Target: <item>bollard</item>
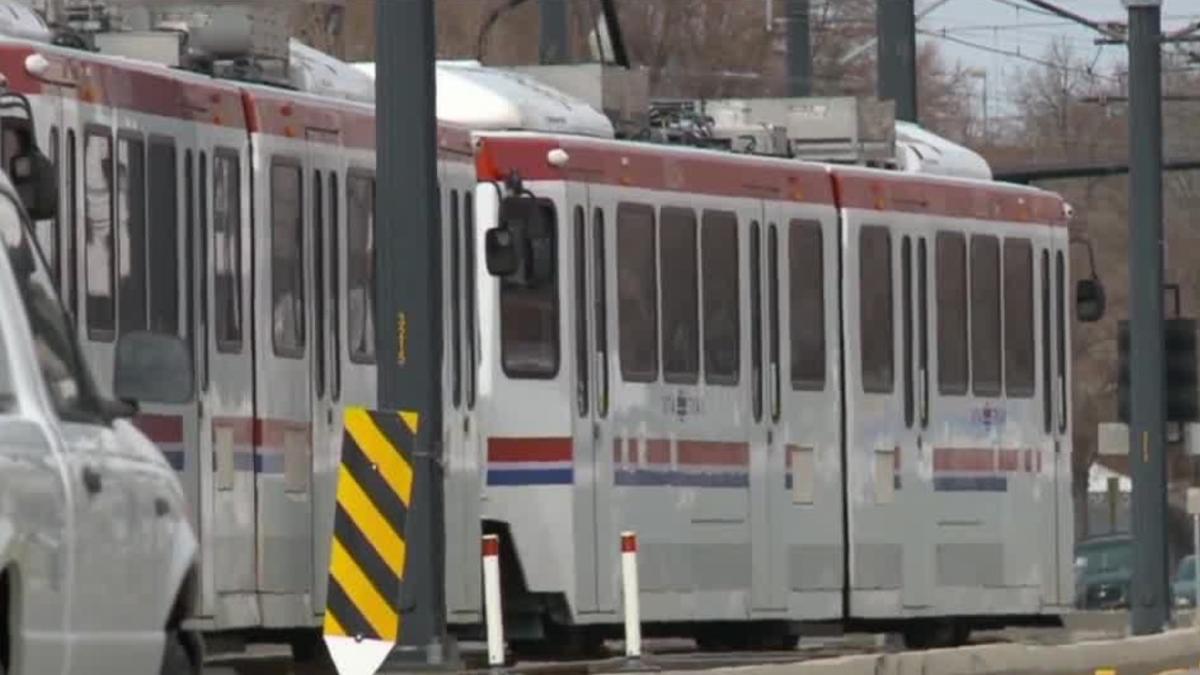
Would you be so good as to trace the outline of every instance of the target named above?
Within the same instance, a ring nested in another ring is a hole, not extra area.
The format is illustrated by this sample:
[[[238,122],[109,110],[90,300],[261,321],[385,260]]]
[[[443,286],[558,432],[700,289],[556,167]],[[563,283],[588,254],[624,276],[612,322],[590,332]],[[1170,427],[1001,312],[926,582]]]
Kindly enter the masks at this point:
[[[621,537],[622,567],[625,632],[625,653],[627,659],[635,660],[640,659],[642,653],[639,596],[639,588],[637,564],[637,540],[635,532],[622,532]]]
[[[503,629],[500,581],[499,552],[500,548],[498,535],[485,535],[482,539],[482,553],[485,601],[487,644],[489,667],[494,669],[503,667],[505,660],[505,646]]]

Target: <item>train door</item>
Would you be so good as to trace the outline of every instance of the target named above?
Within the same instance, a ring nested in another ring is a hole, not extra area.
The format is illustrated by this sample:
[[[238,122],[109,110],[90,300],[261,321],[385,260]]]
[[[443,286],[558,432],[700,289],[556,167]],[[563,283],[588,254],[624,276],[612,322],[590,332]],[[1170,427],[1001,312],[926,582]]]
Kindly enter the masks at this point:
[[[312,605],[315,613],[324,609],[329,553],[328,537],[332,537],[336,483],[331,479],[337,469],[341,448],[341,420],[338,394],[337,357],[333,305],[336,287],[332,280],[337,267],[332,261],[337,249],[333,244],[338,199],[335,193],[338,165],[336,153],[311,153],[311,169],[307,176],[309,224],[308,229],[312,244],[307,285],[312,314],[312,453],[310,470],[312,502],[311,542],[312,546],[312,577],[309,582],[313,594]]]
[[[1073,504],[1071,492],[1071,441],[1070,418],[1071,407],[1068,348],[1070,336],[1068,295],[1070,283],[1068,264],[1067,237],[1065,232],[1055,232],[1052,236],[1053,246],[1047,253],[1049,260],[1043,263],[1050,269],[1043,269],[1043,283],[1053,291],[1049,294],[1043,293],[1043,320],[1049,319],[1050,350],[1043,356],[1052,365],[1052,371],[1045,376],[1045,383],[1052,402],[1044,410],[1053,440],[1052,452],[1042,464],[1047,467],[1048,476],[1041,476],[1043,469],[1038,468],[1039,479],[1052,481],[1053,487],[1050,492],[1054,500],[1054,541],[1051,549],[1054,553],[1053,570],[1047,570],[1047,576],[1053,577],[1056,597],[1059,605],[1072,605],[1074,589],[1071,579],[1071,568],[1074,559]]]
[[[246,325],[250,304],[250,248],[251,210],[249,165],[238,145],[225,146],[201,141],[196,152],[196,267],[199,276],[196,333],[198,340],[199,434],[208,486],[202,488],[201,521],[211,523],[203,548],[204,606],[215,613],[218,625],[241,626],[258,624],[260,612],[254,595],[256,580],[256,489],[253,448],[254,420],[254,378],[253,355]]]
[[[573,375],[572,417],[574,468],[577,477],[575,490],[576,572],[576,602],[581,613],[593,613],[612,609],[602,606],[600,601],[604,562],[605,545],[615,546],[597,527],[598,497],[601,482],[598,459],[601,432],[596,408],[602,404],[593,385],[597,367],[595,360],[595,283],[592,254],[596,243],[591,237],[595,223],[588,227],[591,205],[588,185],[579,183],[567,183],[565,216],[562,230],[568,241],[564,280],[569,279],[569,306],[571,368]]]
[[[777,220],[778,206],[767,205],[763,224],[756,220],[751,223],[749,236],[750,348],[751,359],[750,384],[754,432],[751,436],[750,472],[751,534],[753,575],[751,584],[754,614],[761,615],[781,614],[787,610],[787,598],[782,577],[781,497],[782,488],[773,484],[783,471],[783,457],[778,426],[782,416],[779,382],[779,253]]]
[[[310,497],[314,405],[313,400],[314,323],[312,313],[313,242],[310,146],[317,142],[310,135],[306,144],[289,144],[273,152],[261,149],[261,187],[255,195],[262,218],[254,224],[265,250],[255,250],[256,269],[264,271],[255,278],[259,301],[255,314],[258,380],[256,403],[255,467],[257,474],[259,537],[258,592],[266,624],[310,620],[314,613],[309,592],[312,579],[312,503]]]
[[[444,337],[447,341],[446,361],[449,368],[449,382],[444,394],[448,400],[444,421],[446,428],[448,462],[446,471],[447,583],[447,602],[453,623],[471,623],[479,620],[481,593],[477,554],[481,532],[480,513],[480,452],[478,423],[475,415],[478,362],[477,338],[476,251],[474,196],[470,186],[473,180],[465,163],[442,161],[443,228],[448,259],[447,271],[448,281],[442,289],[448,299]]]

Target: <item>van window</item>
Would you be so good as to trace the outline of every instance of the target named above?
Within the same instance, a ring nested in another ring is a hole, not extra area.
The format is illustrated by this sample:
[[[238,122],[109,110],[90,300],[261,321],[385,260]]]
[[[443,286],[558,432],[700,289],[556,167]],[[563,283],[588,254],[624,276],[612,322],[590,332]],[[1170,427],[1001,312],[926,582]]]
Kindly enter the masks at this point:
[[[4,246],[30,325],[36,358],[53,405],[62,418],[73,421],[92,421],[96,420],[94,391],[83,367],[83,362],[66,314],[59,301],[53,281],[17,206],[8,197],[0,197],[0,241]]]
[[[894,325],[892,282],[891,235],[887,228],[880,226],[864,226],[860,232],[859,242],[860,286],[860,327],[862,386],[865,393],[891,393],[894,388]]]
[[[704,364],[707,384],[737,385],[740,375],[740,332],[741,328],[740,305],[739,251],[736,216],[733,212],[705,211],[702,217],[701,258],[703,285]]]
[[[86,289],[86,317],[89,339],[102,341],[111,340],[115,331],[115,283],[113,213],[113,157],[111,131],[106,128],[95,128],[87,132],[84,159],[86,238],[85,261]]]
[[[650,207],[640,204],[623,203],[618,205],[617,221],[618,311],[621,368],[624,379],[633,382],[650,382],[657,379],[659,371],[657,329],[658,318],[657,297],[657,263],[654,210]]]
[[[696,250],[697,246],[696,217],[692,209],[662,208],[661,213],[661,238],[660,261],[662,273],[662,359],[665,382],[679,384],[695,384],[699,378],[698,284]]]
[[[352,173],[346,179],[347,197],[347,294],[348,344],[351,360],[357,363],[373,363],[375,358],[374,297],[375,243],[375,177],[367,174]]]

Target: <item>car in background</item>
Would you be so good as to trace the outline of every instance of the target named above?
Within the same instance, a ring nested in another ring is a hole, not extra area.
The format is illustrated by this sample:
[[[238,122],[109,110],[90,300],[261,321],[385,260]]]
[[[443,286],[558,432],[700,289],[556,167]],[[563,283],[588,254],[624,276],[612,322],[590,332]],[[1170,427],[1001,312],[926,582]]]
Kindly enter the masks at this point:
[[[1196,567],[1197,559],[1195,555],[1190,555],[1181,560],[1172,583],[1172,595],[1176,608],[1189,609],[1195,607],[1196,589]]]
[[[1075,559],[1076,593],[1076,608],[1086,610],[1099,610],[1124,608],[1128,606],[1129,591],[1132,577],[1133,545],[1131,535],[1120,534],[1089,538],[1077,544]]]

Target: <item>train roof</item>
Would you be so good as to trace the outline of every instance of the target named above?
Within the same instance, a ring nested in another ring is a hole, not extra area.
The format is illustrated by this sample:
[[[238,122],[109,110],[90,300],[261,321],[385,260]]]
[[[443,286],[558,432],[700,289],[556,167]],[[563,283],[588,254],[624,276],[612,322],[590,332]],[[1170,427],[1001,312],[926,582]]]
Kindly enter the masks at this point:
[[[937,216],[1061,226],[1068,224],[1063,199],[1057,194],[1030,187],[990,181],[906,173],[880,169],[741,154],[690,147],[528,132],[484,132],[475,134],[479,145],[477,164],[481,178],[500,178],[513,169],[526,180],[566,180],[575,177],[595,183],[728,196],[836,205],[846,208],[914,213]],[[551,161],[548,154],[553,150],[564,150],[567,158]]]

